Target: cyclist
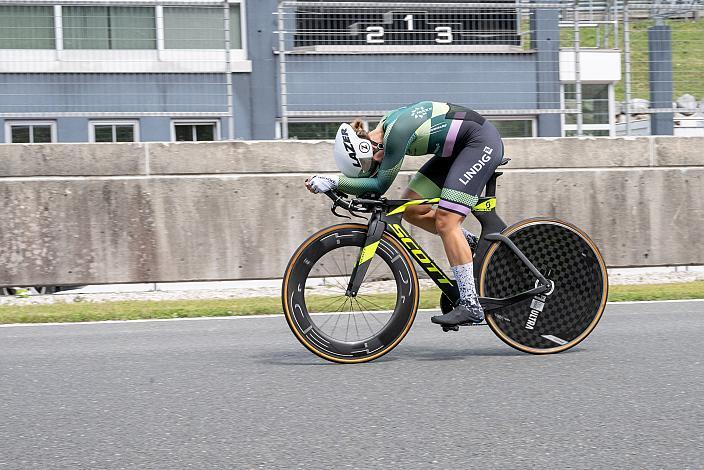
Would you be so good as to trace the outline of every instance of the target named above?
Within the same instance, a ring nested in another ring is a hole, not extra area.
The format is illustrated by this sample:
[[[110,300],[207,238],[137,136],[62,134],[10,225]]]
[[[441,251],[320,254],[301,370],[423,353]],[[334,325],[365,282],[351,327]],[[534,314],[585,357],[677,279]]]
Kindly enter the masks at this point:
[[[334,157],[343,175],[315,175],[306,180],[305,185],[312,192],[317,193],[337,189],[352,195],[372,194],[381,195],[388,190],[398,173],[405,155],[434,155],[412,178],[402,197],[412,199],[441,197],[437,209],[424,205],[409,207],[403,215],[407,221],[427,231],[440,236],[460,293],[460,301],[454,309],[446,314],[432,317],[433,323],[451,326],[469,322],[478,323],[484,320],[484,313],[479,302],[474,283],[472,250],[476,248],[477,238],[461,225],[489,179],[503,159],[503,143],[497,130],[489,121],[473,110],[449,103],[422,101],[389,111],[374,130],[366,133],[360,120],[339,126],[334,145]]]

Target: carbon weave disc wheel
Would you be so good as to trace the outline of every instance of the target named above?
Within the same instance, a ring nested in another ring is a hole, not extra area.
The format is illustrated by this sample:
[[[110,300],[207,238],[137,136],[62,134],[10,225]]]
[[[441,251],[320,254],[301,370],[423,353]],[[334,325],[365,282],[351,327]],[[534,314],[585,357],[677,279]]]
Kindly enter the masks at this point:
[[[408,332],[416,314],[419,296],[417,275],[408,256],[400,245],[388,235],[384,234],[371,261],[363,283],[356,297],[345,296],[351,273],[366,239],[367,225],[343,224],[324,229],[306,240],[291,258],[285,274],[282,292],[283,310],[290,328],[301,343],[312,352],[327,360],[344,363],[366,362],[377,358],[393,349]],[[391,308],[379,305],[379,300],[369,294],[375,294],[381,288],[391,289]]]
[[[528,353],[541,354],[560,352],[575,346],[593,330],[601,317],[605,306],[608,292],[608,279],[604,261],[596,246],[581,230],[567,223],[554,219],[528,219],[508,228],[503,232],[553,284],[553,289],[545,295],[537,296],[487,314],[487,323],[497,336],[512,347]],[[491,246],[483,263],[480,279],[480,294],[486,297],[505,298],[536,287],[537,279],[510,249],[507,245],[497,242]]]

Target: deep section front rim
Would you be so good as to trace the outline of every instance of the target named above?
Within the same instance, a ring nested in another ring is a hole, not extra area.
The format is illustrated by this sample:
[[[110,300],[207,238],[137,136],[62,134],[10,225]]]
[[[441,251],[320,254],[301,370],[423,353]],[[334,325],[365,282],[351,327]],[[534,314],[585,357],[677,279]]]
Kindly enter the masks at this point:
[[[605,263],[595,244],[584,232],[569,223],[555,219],[542,218],[524,220],[506,229],[502,234],[510,238],[541,272],[554,283],[554,289],[547,295],[537,296],[499,310],[487,313],[487,323],[497,336],[507,344],[521,351],[536,354],[547,354],[565,351],[579,343],[591,333],[602,316],[608,293],[608,279]],[[480,295],[490,297],[508,297],[536,286],[536,278],[505,244],[497,242],[491,245],[483,262],[480,278]]]
[[[366,362],[377,358],[393,349],[408,332],[416,314],[419,297],[417,276],[410,259],[404,250],[393,238],[386,234],[382,237],[372,263],[388,267],[396,290],[396,301],[393,310],[387,312],[387,318],[379,321],[378,314],[366,309],[374,304],[360,297],[349,299],[344,297],[344,290],[349,279],[349,270],[334,271],[343,263],[334,262],[322,267],[331,253],[345,250],[354,252],[356,258],[366,238],[367,226],[359,224],[343,224],[326,228],[313,235],[301,245],[291,259],[285,273],[282,294],[283,309],[289,326],[299,341],[310,351],[327,360],[344,363]],[[325,275],[330,287],[341,291],[343,296],[326,298],[324,304],[337,311],[316,313],[313,299],[310,278],[320,279]],[[368,335],[359,332],[351,338],[335,336],[329,325],[337,325],[341,319],[348,326],[353,323],[356,329],[364,330],[364,324],[371,329]],[[364,293],[365,283],[379,274],[377,268],[371,268],[359,292]],[[372,331],[368,317],[377,322],[378,331]],[[339,309],[339,305],[350,305],[350,312]]]

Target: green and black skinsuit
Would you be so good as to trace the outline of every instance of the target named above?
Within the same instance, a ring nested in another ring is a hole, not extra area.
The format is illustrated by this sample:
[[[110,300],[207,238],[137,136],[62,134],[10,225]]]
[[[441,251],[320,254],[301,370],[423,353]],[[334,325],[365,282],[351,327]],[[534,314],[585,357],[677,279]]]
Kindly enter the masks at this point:
[[[388,112],[382,119],[384,134],[383,142],[385,153],[377,174],[368,178],[351,178],[340,176],[339,189],[344,192],[357,195],[365,193],[383,194],[388,190],[400,170],[405,155],[419,156],[429,154],[434,155],[416,174],[409,184],[409,188],[425,198],[440,198],[439,207],[466,216],[476,203],[481,192],[503,157],[503,144],[496,128],[487,120],[473,110],[448,103],[423,101]]]

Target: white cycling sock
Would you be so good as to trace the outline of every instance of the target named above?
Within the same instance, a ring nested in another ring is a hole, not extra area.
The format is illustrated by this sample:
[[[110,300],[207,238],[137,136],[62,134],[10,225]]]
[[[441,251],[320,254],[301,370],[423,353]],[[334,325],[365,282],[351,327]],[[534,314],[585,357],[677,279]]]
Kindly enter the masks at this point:
[[[474,305],[478,305],[479,303],[478,297],[476,293],[473,272],[473,263],[468,263],[463,265],[453,266],[451,268],[460,291],[460,301],[467,304]]]

